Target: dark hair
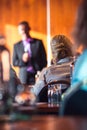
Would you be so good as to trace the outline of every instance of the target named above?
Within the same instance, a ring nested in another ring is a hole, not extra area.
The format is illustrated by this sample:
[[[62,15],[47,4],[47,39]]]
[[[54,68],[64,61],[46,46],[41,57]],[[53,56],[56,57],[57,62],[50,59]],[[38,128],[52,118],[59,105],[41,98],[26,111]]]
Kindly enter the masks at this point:
[[[51,44],[51,48],[53,57],[53,59],[55,63],[59,61],[58,60],[71,56],[73,56],[72,49],[71,50],[72,46],[72,43],[71,42],[66,36],[62,35],[57,35],[53,37],[50,44]]]
[[[87,0],[83,0],[78,9],[77,14],[76,24],[75,25],[73,33],[72,31],[73,38],[74,36],[75,41],[77,44],[78,45],[83,44],[84,47],[87,46],[86,43],[87,45]]]
[[[26,27],[24,28],[28,30],[26,31],[30,31],[31,29],[28,22],[27,21],[23,21],[19,23],[18,26],[20,25],[24,25]]]

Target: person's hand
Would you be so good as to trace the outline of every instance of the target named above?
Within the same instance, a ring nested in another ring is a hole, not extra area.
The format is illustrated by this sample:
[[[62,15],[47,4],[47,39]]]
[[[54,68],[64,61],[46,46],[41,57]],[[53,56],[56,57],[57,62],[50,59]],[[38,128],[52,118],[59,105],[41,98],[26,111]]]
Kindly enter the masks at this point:
[[[39,71],[37,71],[37,74],[35,76],[35,81],[38,82],[39,81],[39,77],[41,72]]]
[[[26,104],[27,103],[31,105],[35,103],[36,97],[34,94],[28,91],[25,91],[19,94],[15,97],[15,101],[19,104]]]
[[[26,62],[29,60],[29,54],[26,52],[25,52],[22,57],[22,59],[25,63]]]

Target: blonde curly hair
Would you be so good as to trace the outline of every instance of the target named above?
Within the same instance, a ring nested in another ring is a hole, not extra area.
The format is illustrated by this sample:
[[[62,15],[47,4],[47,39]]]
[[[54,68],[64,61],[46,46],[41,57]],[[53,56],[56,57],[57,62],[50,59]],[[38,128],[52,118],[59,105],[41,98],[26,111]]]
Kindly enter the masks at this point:
[[[53,37],[50,43],[51,44],[51,48],[53,57],[53,62],[56,63],[61,59],[71,56],[73,56],[72,49],[72,44],[70,40],[64,35],[57,35]]]

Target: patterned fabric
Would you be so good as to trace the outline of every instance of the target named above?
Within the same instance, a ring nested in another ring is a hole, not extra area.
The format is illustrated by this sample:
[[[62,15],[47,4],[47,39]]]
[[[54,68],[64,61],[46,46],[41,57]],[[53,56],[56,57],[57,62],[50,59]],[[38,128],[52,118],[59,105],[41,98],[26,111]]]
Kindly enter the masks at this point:
[[[64,79],[68,81],[70,81],[70,74],[71,76],[70,72],[71,74],[70,67],[71,62],[72,64],[73,58],[68,57],[66,58],[65,58],[59,61],[57,65],[53,65],[47,68],[46,68],[42,71],[38,81],[37,82],[31,91],[36,95],[38,95],[42,88],[47,84],[52,81],[59,80],[64,80]]]

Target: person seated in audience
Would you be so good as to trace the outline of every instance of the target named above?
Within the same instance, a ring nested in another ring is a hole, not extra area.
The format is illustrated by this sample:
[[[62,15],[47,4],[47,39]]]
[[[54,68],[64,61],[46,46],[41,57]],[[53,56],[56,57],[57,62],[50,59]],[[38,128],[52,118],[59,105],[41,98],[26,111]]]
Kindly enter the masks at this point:
[[[17,79],[14,83],[13,81],[13,76],[14,74],[12,72],[12,67],[10,65],[10,52],[8,48],[6,46],[6,37],[4,35],[0,35],[0,94],[3,94],[4,91],[4,93],[8,91],[8,93],[10,88],[14,86],[14,90],[16,87],[15,83],[16,85],[17,83]],[[10,82],[11,87],[9,88],[9,80]],[[11,93],[13,94],[9,93],[12,95],[13,96],[15,95],[13,93],[15,93],[15,92]],[[16,79],[16,76],[14,76],[15,78],[14,79]]]
[[[87,68],[86,70],[87,66],[87,56],[86,58],[87,52],[87,35],[86,37],[87,33],[87,23],[86,25],[87,19],[87,11],[86,9],[87,5],[87,1],[85,0],[83,0],[83,2],[79,8],[78,11],[77,19],[75,27],[74,26],[73,36],[76,44],[74,45],[78,46],[76,47],[83,46],[82,50],[82,54],[80,55],[74,67],[74,69],[72,77],[72,86],[73,86],[78,83],[87,78]]]
[[[87,0],[83,0],[78,9],[77,14],[77,18],[73,33],[73,37],[75,41],[76,44],[75,44],[77,47],[82,46],[82,54],[80,54],[80,55],[76,61],[73,72],[72,77],[71,83],[71,87],[66,93],[61,106],[60,113],[62,115],[72,115],[76,116],[74,115],[83,116],[87,116],[87,100],[86,102],[87,94]]]
[[[1,100],[3,100],[3,96],[7,93],[9,93],[13,100],[15,98],[16,94],[23,91],[24,89],[24,87],[18,78],[15,71],[13,69],[11,65],[10,64],[10,52],[6,46],[6,37],[4,35],[0,35],[0,94],[2,94],[2,99],[0,97],[0,101]]]
[[[63,35],[57,35],[53,37],[50,44],[51,44],[51,47],[53,59],[52,60],[53,64],[51,66],[44,69],[43,69],[37,82],[33,88],[32,87],[32,92],[37,96],[44,86],[50,82],[53,81],[64,79],[68,81],[70,81],[70,65],[73,61],[72,45],[71,41],[65,36]]]

